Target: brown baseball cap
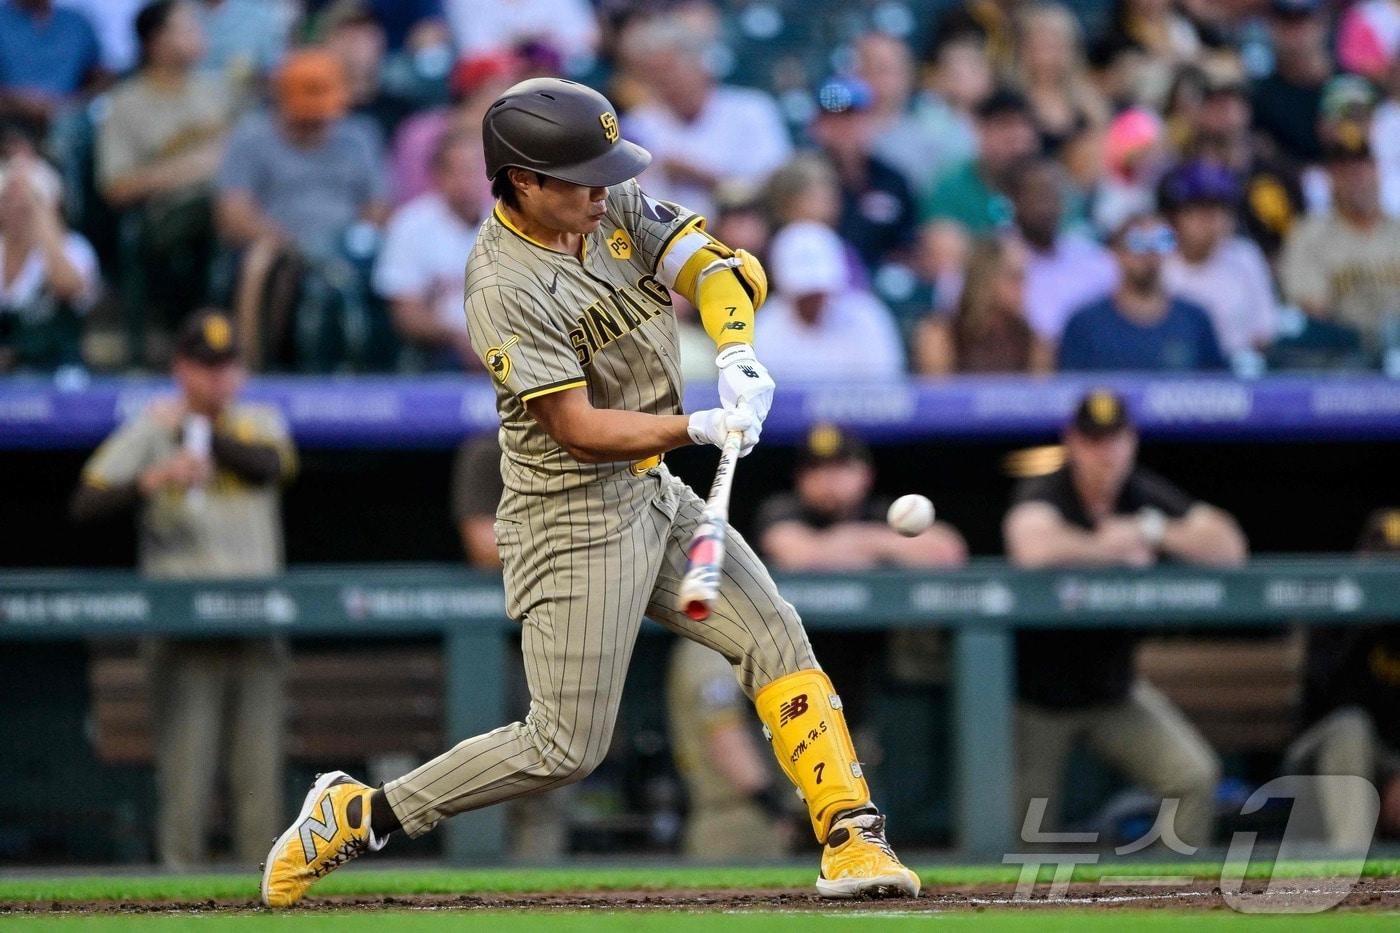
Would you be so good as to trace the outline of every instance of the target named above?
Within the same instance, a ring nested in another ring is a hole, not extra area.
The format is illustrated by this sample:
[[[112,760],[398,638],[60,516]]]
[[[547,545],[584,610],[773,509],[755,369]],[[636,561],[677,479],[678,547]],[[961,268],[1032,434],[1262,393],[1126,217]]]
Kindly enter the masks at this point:
[[[276,74],[275,87],[278,106],[283,115],[294,120],[330,120],[344,115],[349,108],[349,89],[343,66],[338,58],[324,49],[306,48],[291,53]]]
[[[1400,508],[1381,508],[1371,513],[1367,520],[1358,545],[1358,550],[1367,553],[1389,553],[1400,552]]]
[[[852,461],[866,464],[871,461],[870,451],[863,441],[833,424],[822,423],[812,426],[798,455],[797,466],[799,470],[827,464]]]
[[[1095,439],[1104,438],[1132,428],[1133,422],[1125,400],[1117,393],[1107,389],[1095,389],[1086,394],[1077,406],[1071,425],[1080,434]]]
[[[177,356],[203,365],[214,366],[231,363],[240,357],[231,319],[224,313],[214,310],[205,310],[193,314],[181,328],[175,349]]]

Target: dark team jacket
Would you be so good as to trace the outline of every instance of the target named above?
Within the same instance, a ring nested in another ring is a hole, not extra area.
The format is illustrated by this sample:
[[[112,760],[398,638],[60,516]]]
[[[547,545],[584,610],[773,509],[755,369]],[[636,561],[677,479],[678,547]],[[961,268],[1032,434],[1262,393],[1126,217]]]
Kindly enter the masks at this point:
[[[1134,678],[1134,650],[1140,633],[1116,627],[1017,632],[1016,644],[1019,699],[1046,708],[1066,710],[1113,704],[1125,700]],[[1113,515],[1132,515],[1147,507],[1156,508],[1172,519],[1182,517],[1195,501],[1178,487],[1140,465],[1132,470],[1113,508]],[[1068,465],[1055,473],[1022,482],[1015,491],[1014,503],[1043,502],[1055,508],[1067,523],[1089,531],[1094,527],[1072,483]]]

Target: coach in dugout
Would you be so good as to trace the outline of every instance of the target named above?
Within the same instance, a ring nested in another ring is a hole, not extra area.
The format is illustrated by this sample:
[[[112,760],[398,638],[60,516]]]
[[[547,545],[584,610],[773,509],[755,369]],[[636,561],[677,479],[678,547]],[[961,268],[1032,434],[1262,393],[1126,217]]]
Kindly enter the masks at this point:
[[[1019,701],[1016,722],[1019,819],[1023,819],[1033,798],[1047,798],[1040,830],[1055,828],[1066,761],[1075,743],[1083,742],[1105,762],[1166,800],[1176,800],[1175,834],[1184,844],[1199,846],[1210,842],[1213,818],[1213,793],[1221,771],[1218,756],[1178,709],[1157,689],[1134,673],[1135,633],[1119,628],[1020,631],[1016,644]],[[1235,520],[1224,511],[1194,499],[1163,478],[1136,464],[1137,435],[1122,397],[1099,389],[1083,398],[1064,434],[1065,465],[1054,473],[1023,482],[1003,526],[1010,561],[1025,568],[1117,566],[1144,568],[1168,561],[1219,567],[1240,565],[1247,557],[1247,543]]]
[[[138,517],[140,566],[144,576],[160,579],[244,579],[273,577],[284,569],[279,487],[296,470],[296,457],[280,413],[273,407],[236,401],[245,379],[229,317],[207,310],[191,317],[178,337],[173,371],[177,394],[154,402],[108,437],[85,467],[71,509],[75,521],[89,521],[135,511]],[[143,647],[149,666],[156,753],[157,841],[161,863],[174,868],[200,864],[207,859],[206,837],[222,735],[230,736],[226,757],[234,852],[244,863],[255,864],[277,832],[282,813],[285,643],[265,638],[212,640],[153,639]]]

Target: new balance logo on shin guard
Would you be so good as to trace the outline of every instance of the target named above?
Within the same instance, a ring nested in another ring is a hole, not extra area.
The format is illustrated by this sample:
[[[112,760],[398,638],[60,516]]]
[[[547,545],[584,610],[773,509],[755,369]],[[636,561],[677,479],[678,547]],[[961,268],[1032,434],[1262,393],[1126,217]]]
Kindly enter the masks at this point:
[[[806,713],[809,709],[807,694],[799,694],[781,705],[779,724],[784,725]]]

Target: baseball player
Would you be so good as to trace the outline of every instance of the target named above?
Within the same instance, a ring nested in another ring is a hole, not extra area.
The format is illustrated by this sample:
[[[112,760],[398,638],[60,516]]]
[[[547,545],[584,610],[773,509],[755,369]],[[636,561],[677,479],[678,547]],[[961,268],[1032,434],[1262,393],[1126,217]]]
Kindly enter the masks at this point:
[[[296,819],[273,846],[264,867],[260,896],[269,907],[294,905],[318,878],[366,851],[380,849],[395,830],[418,837],[448,816],[581,780],[600,762],[608,749],[632,648],[644,615],[726,657],[755,706],[780,766],[805,799],[822,853],[817,889],[826,897],[916,896],[921,882],[893,854],[856,757],[836,692],[818,665],[798,617],[745,540],[729,529],[721,589],[707,621],[693,622],[676,605],[689,540],[700,521],[704,503],[661,462],[664,452],[690,443],[722,445],[730,431],[742,432],[744,454],[757,443],[775,386],[750,346],[754,313],[766,295],[766,279],[758,261],[707,236],[702,218],[677,205],[648,198],[633,179],[650,163],[650,153],[621,137],[616,113],[603,95],[567,80],[537,78],[515,85],[490,107],[482,122],[486,160],[497,202],[468,259],[465,302],[471,341],[496,383],[504,488],[496,523],[509,614],[520,622],[531,705],[526,719],[470,739],[377,790],[336,771],[318,777]],[[695,305],[718,351],[720,407],[684,415],[671,288]]]

